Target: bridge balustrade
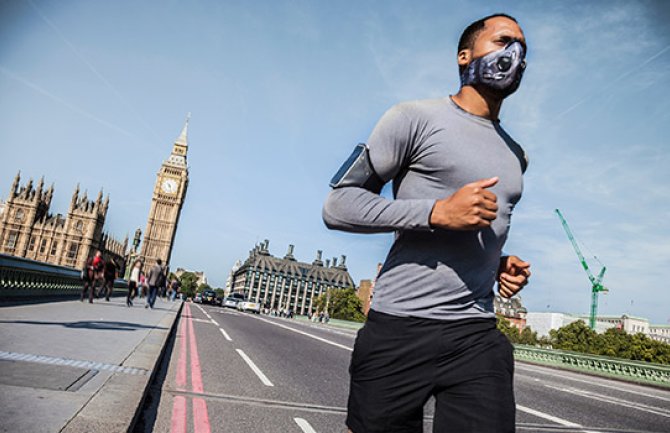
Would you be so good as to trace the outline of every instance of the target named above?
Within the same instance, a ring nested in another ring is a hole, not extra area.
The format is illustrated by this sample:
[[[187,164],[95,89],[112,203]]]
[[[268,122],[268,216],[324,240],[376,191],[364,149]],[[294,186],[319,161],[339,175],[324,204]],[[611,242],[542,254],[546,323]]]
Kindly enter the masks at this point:
[[[523,345],[515,345],[515,359],[522,361],[589,373],[626,380],[666,387],[670,387],[670,366],[592,355],[551,349],[544,349]]]
[[[0,299],[27,298],[37,296],[73,296],[80,294],[83,284],[81,277],[81,271],[73,268],[65,267],[7,255],[0,253]],[[120,290],[128,287],[127,281],[117,278],[113,288]]]

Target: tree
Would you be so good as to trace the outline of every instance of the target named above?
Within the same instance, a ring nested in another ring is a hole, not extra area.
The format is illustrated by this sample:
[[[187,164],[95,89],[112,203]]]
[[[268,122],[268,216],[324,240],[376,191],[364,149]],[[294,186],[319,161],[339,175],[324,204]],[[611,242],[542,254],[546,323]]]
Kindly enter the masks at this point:
[[[557,330],[551,330],[550,335],[553,347],[557,349],[573,351],[591,354],[598,354],[597,348],[597,336],[596,332],[586,325],[584,321],[581,320],[571,323]]]
[[[313,304],[318,311],[324,311],[328,303],[328,313],[331,318],[360,322],[364,322],[366,318],[362,311],[362,306],[361,302],[353,288],[346,289],[331,289],[328,293],[324,293],[317,298]]]
[[[516,343],[519,337],[519,330],[515,327],[513,327],[509,321],[501,315],[497,315],[497,329],[504,335],[513,343]]]
[[[536,345],[539,343],[536,332],[532,331],[530,327],[526,326],[523,330],[519,331],[519,329],[511,324],[507,319],[500,315],[497,315],[497,329],[507,337],[513,344]]]
[[[181,290],[183,294],[188,297],[194,298],[197,287],[197,283],[198,277],[194,273],[190,272],[184,272],[179,279],[180,280]]]
[[[206,290],[212,290],[211,286],[210,286],[206,283],[202,283],[198,286],[197,291],[199,293],[201,293],[205,291]]]

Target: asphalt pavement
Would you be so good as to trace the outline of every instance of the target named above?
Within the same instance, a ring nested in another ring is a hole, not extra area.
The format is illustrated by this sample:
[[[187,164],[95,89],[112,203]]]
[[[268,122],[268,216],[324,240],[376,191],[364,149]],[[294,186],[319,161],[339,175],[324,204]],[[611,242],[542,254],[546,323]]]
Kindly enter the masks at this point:
[[[346,431],[345,421],[348,386],[348,367],[356,332],[312,323],[239,312],[212,306],[186,303],[175,338],[171,341],[163,367],[157,378],[136,433],[160,432],[185,433],[229,432],[234,433],[260,432],[333,433]],[[517,413],[517,432],[670,432],[670,391],[516,362],[515,378]],[[432,431],[433,400],[425,406],[424,431]]]

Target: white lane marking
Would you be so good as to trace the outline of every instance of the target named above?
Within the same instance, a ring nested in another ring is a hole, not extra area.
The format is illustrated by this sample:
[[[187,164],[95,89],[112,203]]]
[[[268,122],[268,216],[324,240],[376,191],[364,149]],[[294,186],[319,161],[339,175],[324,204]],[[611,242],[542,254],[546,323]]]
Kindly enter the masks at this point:
[[[302,430],[305,433],[316,433],[316,432],[312,427],[305,419],[301,418],[294,418],[294,420]]]
[[[565,392],[575,395],[581,396],[622,406],[670,418],[670,413],[667,409],[646,405],[641,403],[631,402],[602,394],[594,393],[574,388],[566,387],[562,387],[545,384],[548,388]]]
[[[218,321],[217,323],[214,319],[210,319],[211,321],[211,323],[216,324],[214,325],[219,326]]]
[[[232,341],[231,337],[227,334],[225,330],[221,328],[219,328],[221,333],[222,333],[225,338],[229,341]]]
[[[586,380],[568,376],[564,373],[560,374],[552,373],[540,368],[532,368],[527,365],[516,364],[517,370],[525,370],[545,375],[557,377],[563,380],[567,379],[573,381],[615,390],[629,393],[662,400],[665,401],[670,401],[670,398],[648,393],[632,390],[625,387],[626,384],[622,383],[615,386],[605,384],[593,379],[591,380]],[[607,378],[599,377],[600,380],[607,380]],[[579,372],[571,372],[575,374],[579,374]],[[539,381],[539,379],[534,378],[535,381]]]
[[[543,412],[539,411],[517,404],[516,408],[521,411],[556,423],[568,427],[579,428],[583,427],[580,424],[574,423],[561,418],[550,415]]]
[[[202,319],[192,318],[192,321],[201,323],[205,323],[209,324],[212,322],[204,319]]]
[[[335,342],[300,330],[284,325],[265,319],[257,317],[253,317],[260,320],[268,323],[291,331],[325,343],[344,349],[348,351],[353,351],[353,348],[340,344]]]
[[[272,383],[264,374],[246,354],[240,349],[235,349],[243,359],[249,366],[259,378],[264,385],[272,387],[274,386]]]

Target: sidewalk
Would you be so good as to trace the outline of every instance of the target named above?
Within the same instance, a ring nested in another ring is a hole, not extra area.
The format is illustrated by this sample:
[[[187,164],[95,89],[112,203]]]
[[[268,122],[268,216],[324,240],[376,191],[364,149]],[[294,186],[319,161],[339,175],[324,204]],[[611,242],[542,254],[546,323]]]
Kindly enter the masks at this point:
[[[74,301],[8,306],[0,306],[0,406],[2,410],[0,432],[127,432],[134,422],[135,417],[171,331],[181,310],[181,301],[171,302],[158,299],[153,310],[144,308],[144,300],[137,300],[132,308],[125,307],[125,297],[117,297],[108,302],[100,299],[93,303]]]

